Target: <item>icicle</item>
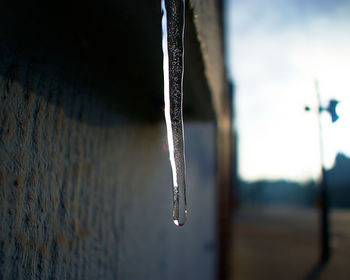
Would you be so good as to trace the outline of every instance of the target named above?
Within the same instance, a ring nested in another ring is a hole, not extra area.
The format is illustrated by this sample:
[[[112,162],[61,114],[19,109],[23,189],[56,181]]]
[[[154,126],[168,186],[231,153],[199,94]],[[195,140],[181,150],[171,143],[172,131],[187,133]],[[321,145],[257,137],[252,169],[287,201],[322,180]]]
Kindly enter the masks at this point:
[[[185,223],[187,214],[185,176],[185,156],[183,118],[182,108],[183,106],[183,79],[184,57],[184,26],[185,18],[184,13],[185,5],[184,0],[161,0],[161,6],[163,15],[162,20],[162,37],[163,59],[164,85],[165,115],[169,154],[173,178],[173,221],[178,227]]]

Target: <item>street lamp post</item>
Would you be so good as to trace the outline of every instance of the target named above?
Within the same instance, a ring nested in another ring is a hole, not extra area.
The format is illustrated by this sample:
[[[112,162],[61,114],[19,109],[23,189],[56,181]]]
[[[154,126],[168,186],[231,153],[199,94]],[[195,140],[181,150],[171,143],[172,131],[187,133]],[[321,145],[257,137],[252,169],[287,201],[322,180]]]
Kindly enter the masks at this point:
[[[330,247],[329,220],[329,210],[328,187],[327,176],[325,168],[324,152],[324,148],[321,119],[320,118],[320,114],[324,111],[330,113],[333,123],[339,118],[336,112],[336,107],[339,102],[337,100],[333,99],[329,101],[328,107],[322,107],[319,86],[317,79],[315,82],[315,90],[317,97],[317,115],[320,147],[321,167],[321,177],[319,183],[319,197],[320,219],[320,243],[321,251],[320,260],[321,264],[325,264],[329,260],[331,253]],[[310,107],[306,106],[305,109],[306,111],[310,111]]]

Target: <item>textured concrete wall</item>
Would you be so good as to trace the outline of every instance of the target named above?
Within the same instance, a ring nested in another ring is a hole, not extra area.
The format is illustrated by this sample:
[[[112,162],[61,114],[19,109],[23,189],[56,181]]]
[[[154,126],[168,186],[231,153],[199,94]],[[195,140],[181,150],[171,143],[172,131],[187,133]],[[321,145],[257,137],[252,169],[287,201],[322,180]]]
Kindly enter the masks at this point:
[[[188,170],[188,189],[189,219],[184,228],[174,227],[171,218],[171,180],[168,153],[165,149],[165,130],[162,123],[148,124],[128,123],[122,120],[114,110],[82,84],[72,84],[47,78],[43,72],[28,77],[29,65],[8,69],[7,75],[0,75],[0,226],[0,279],[160,279],[213,279],[215,272],[216,241],[215,234],[215,125],[193,123],[186,126]]]
[[[44,2],[40,1],[5,0],[0,2],[0,279],[212,279],[216,277],[218,244],[217,235],[217,132],[212,110],[210,84],[204,74],[208,66],[203,58],[203,45],[199,44],[191,9],[188,12],[186,29],[187,47],[185,81],[185,119],[209,120],[205,122],[185,121],[189,218],[184,228],[176,228],[171,221],[171,177],[163,118],[163,111],[160,16],[160,1],[98,1],[68,0]]]

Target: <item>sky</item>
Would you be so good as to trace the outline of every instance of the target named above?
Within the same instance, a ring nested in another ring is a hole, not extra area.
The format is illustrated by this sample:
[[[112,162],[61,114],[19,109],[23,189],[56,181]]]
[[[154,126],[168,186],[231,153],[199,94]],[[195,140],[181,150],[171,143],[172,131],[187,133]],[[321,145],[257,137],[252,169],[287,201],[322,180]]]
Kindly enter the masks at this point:
[[[229,77],[234,83],[236,88],[234,105],[235,111],[234,124],[238,141],[238,173],[241,178],[248,181],[264,179],[285,179],[295,181],[306,181],[319,176],[321,163],[318,123],[317,96],[314,82],[318,80],[322,106],[327,106],[330,99],[334,98],[340,101],[337,109],[340,119],[332,125],[329,113],[320,114],[322,129],[324,164],[327,169],[333,166],[336,154],[340,152],[350,157],[350,0],[267,0],[226,0],[226,51]],[[312,110],[307,112],[303,109],[308,105]]]

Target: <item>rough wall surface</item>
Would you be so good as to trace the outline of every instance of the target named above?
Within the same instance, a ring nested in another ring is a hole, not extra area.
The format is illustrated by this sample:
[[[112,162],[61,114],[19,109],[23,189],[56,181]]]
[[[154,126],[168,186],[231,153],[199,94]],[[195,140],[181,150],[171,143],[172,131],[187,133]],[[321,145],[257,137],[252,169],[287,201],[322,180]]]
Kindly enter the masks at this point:
[[[171,178],[163,119],[160,13],[160,1],[61,0],[43,1],[5,0],[0,2],[0,279],[213,279],[216,274],[217,249],[216,216],[217,182],[216,127],[212,120],[203,123],[185,122],[189,219],[183,228],[176,228],[171,221]],[[203,74],[205,67],[192,20],[188,20],[187,36],[190,55],[185,56],[188,66],[185,73],[185,118],[213,120],[208,84]]]
[[[49,78],[43,72],[32,73],[29,65],[11,66],[0,77],[0,279],[179,279],[213,279],[215,272],[215,150],[215,125],[194,123],[186,125],[188,170],[188,185],[189,221],[183,228],[174,227],[171,220],[171,178],[167,151],[164,150],[165,130],[161,123],[141,124],[126,122],[98,95],[78,83],[74,84]]]

